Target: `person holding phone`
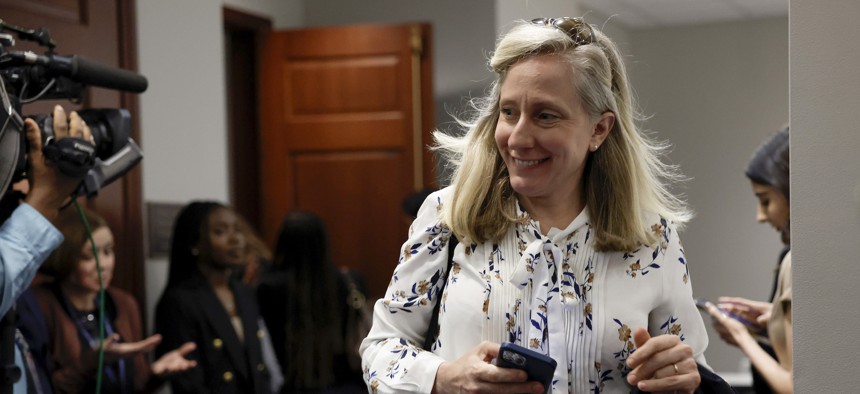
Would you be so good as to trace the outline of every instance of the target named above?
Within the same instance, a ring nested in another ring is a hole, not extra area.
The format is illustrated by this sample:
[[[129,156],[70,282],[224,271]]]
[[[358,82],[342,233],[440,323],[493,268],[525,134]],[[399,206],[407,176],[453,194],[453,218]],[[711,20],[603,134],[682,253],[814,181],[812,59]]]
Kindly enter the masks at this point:
[[[373,328],[361,346],[366,382],[373,393],[409,392],[562,393],[642,391],[692,393],[700,383],[699,365],[706,366],[703,354],[708,342],[704,324],[694,302],[688,268],[678,233],[690,215],[683,200],[669,191],[669,183],[680,175],[660,159],[663,146],[638,128],[636,110],[622,58],[613,41],[597,28],[578,18],[544,18],[519,22],[499,40],[489,62],[496,78],[485,98],[476,101],[475,116],[460,123],[467,126],[462,138],[436,132],[437,149],[447,154],[454,167],[452,185],[428,195],[412,225],[385,296],[375,303]],[[496,366],[502,342],[511,342],[557,361],[549,387],[529,379],[526,370]],[[437,334],[430,338],[429,349],[423,349],[435,304],[440,303]],[[455,236],[458,242],[448,271],[448,248]]]
[[[736,297],[720,297],[718,306],[710,305],[707,310],[712,317],[714,327],[724,341],[739,348],[749,358],[754,369],[768,384],[772,392],[793,393],[792,374],[792,362],[793,348],[792,344],[790,222],[790,200],[789,177],[790,160],[789,147],[789,128],[787,127],[771,137],[756,150],[747,166],[746,173],[758,202],[756,217],[760,223],[768,223],[778,231],[787,249],[778,267],[777,281],[771,303]],[[755,330],[766,330],[773,353],[768,352],[767,345],[758,342],[746,325],[728,315],[736,315],[755,324]]]

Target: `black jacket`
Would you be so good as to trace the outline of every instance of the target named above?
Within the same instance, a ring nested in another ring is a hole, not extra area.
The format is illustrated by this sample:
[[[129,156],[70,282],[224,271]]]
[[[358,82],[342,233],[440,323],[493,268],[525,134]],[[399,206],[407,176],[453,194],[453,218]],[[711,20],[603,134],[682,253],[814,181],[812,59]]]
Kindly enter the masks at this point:
[[[198,347],[187,357],[198,362],[197,367],[171,378],[171,385],[173,394],[190,393],[221,393],[225,394],[240,393],[270,393],[270,377],[262,358],[260,338],[263,333],[258,324],[259,314],[252,289],[234,280],[230,281],[238,311],[243,323],[244,343],[240,341],[231,323],[227,312],[219,301],[207,280],[199,274],[165,291],[156,307],[155,330],[164,337],[156,350],[158,357],[192,340]]]

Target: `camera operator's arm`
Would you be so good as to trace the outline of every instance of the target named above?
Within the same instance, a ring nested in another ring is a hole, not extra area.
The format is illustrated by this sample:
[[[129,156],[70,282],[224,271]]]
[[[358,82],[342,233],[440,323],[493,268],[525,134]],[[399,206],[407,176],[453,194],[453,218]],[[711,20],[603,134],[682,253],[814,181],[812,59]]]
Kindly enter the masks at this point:
[[[80,179],[71,178],[61,174],[57,168],[46,160],[42,154],[41,131],[34,121],[27,119],[25,123],[30,150],[29,155],[30,167],[29,176],[30,188],[25,200],[0,227],[0,316],[4,315],[21,293],[27,288],[40,265],[55,248],[62,242],[63,238],[57,229],[50,223],[57,215],[61,207],[80,182]],[[71,136],[91,140],[91,134],[83,120],[73,112],[69,124],[65,113],[59,105],[54,110],[54,127],[56,139]]]

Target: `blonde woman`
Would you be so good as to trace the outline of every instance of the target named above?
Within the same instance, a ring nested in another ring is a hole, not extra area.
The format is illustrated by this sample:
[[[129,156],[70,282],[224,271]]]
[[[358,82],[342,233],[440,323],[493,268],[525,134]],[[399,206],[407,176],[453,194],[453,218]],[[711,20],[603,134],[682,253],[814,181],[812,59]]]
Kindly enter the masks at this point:
[[[636,127],[637,116],[623,63],[614,43],[595,27],[577,18],[540,19],[521,22],[499,40],[489,64],[497,76],[485,99],[476,101],[476,117],[463,123],[466,131],[462,138],[436,133],[438,147],[454,165],[453,184],[427,197],[410,230],[385,297],[375,304],[373,328],[361,347],[366,381],[373,392],[579,393],[608,391],[693,392],[700,383],[699,365],[705,365],[703,354],[708,342],[703,322],[694,304],[689,274],[678,232],[690,216],[683,202],[667,190],[667,183],[679,177],[673,168],[659,161],[662,148]],[[496,367],[491,360],[498,355],[501,342],[513,342],[553,358],[557,364],[550,388],[529,380],[523,370]],[[418,345],[425,341],[435,304],[440,303],[437,336],[427,352]],[[449,243],[455,235],[458,240],[450,272],[446,269]]]

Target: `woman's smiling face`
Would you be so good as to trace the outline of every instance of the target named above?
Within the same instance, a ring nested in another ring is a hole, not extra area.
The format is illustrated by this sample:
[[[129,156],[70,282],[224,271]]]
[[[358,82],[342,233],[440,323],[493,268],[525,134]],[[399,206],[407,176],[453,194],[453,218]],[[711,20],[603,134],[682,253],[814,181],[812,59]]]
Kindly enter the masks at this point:
[[[602,128],[611,128],[615,116],[608,112],[595,121],[591,120],[575,90],[573,72],[569,63],[557,55],[538,55],[521,60],[510,68],[506,78],[501,85],[499,106],[500,114],[495,133],[496,144],[508,170],[512,187],[522,198],[529,199],[547,198],[553,200],[571,198],[578,199],[587,158],[593,146],[601,144],[607,132],[595,132]]]

